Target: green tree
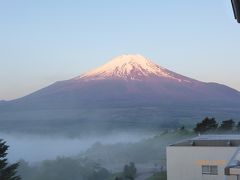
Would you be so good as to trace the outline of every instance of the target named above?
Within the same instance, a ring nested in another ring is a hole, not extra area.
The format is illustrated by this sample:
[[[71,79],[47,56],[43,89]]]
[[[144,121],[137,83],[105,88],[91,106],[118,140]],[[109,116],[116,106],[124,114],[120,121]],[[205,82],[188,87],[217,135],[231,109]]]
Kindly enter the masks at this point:
[[[132,162],[131,161],[129,165],[126,165],[124,166],[123,175],[125,179],[134,180],[136,176],[137,172],[137,170],[134,163]]]
[[[180,131],[184,131],[185,130],[185,126],[181,126],[183,127],[180,127]]]
[[[17,173],[17,169],[19,165],[18,163],[13,164],[9,164],[8,161],[8,159],[6,157],[8,153],[7,152],[9,146],[5,144],[7,143],[1,139],[0,140],[0,180],[19,180],[21,179],[20,176],[16,175]]]
[[[201,121],[203,122],[197,123],[197,124],[195,128],[194,129],[195,132],[199,133],[203,133],[216,130],[218,126],[218,124],[215,119],[216,118],[211,118],[207,117],[203,120]]]
[[[232,119],[228,120],[222,121],[221,126],[220,124],[219,130],[225,131],[229,131],[233,130],[233,129],[235,126],[235,121],[234,121]]]
[[[236,130],[239,131],[240,131],[240,122],[238,122],[236,126]]]

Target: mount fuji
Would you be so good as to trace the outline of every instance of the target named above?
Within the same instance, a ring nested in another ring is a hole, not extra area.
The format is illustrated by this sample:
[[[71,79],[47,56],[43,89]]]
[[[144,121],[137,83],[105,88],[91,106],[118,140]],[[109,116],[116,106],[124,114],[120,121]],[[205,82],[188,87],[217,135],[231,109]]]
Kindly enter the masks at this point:
[[[113,59],[108,63],[96,69],[69,80],[57,82],[50,86],[40,90],[22,98],[12,101],[15,104],[20,103],[22,108],[26,107],[27,108],[75,108],[89,106],[115,105],[117,106],[123,104],[128,105],[149,104],[180,103],[196,103],[205,102],[209,104],[218,103],[235,102],[240,100],[240,94],[238,91],[223,85],[215,83],[207,83],[196,80],[177,74],[154,63],[150,60],[140,55],[123,55]]]
[[[113,59],[106,64],[98,68],[71,79],[57,82],[49,86],[24,97],[14,100],[6,102],[0,104],[0,118],[8,112],[14,115],[7,115],[11,120],[22,119],[43,119],[47,121],[60,118],[79,120],[95,120],[104,118],[110,121],[130,121],[141,122],[147,118],[147,122],[156,121],[161,121],[159,117],[164,117],[165,121],[168,119],[174,120],[184,118],[201,118],[208,115],[217,117],[238,118],[239,112],[240,92],[227,86],[215,83],[208,83],[199,81],[173,72],[154,63],[150,60],[140,55],[123,55]],[[100,109],[109,109],[101,113]],[[83,113],[83,109],[88,112],[87,114]],[[90,109],[94,110],[94,114]]]

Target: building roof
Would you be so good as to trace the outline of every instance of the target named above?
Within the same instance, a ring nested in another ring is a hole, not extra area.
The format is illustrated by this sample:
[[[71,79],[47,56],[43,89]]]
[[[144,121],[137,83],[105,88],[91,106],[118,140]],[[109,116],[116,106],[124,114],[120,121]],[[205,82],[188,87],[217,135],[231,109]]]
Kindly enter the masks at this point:
[[[201,135],[194,138],[184,140],[171,145],[169,146],[196,146],[221,147],[227,147],[229,146],[236,147],[240,146],[240,135]]]

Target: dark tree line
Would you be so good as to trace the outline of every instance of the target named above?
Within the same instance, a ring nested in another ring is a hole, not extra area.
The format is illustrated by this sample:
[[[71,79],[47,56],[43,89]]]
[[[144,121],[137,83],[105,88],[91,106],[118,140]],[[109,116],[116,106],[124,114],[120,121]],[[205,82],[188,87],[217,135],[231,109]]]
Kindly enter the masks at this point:
[[[5,144],[7,143],[1,139],[0,140],[0,180],[19,180],[21,179],[20,176],[17,175],[17,169],[19,165],[18,163],[10,164],[8,163],[8,159],[6,157],[8,153],[7,152],[9,146]]]
[[[195,128],[194,129],[195,132],[198,133],[215,132],[219,132],[240,131],[240,122],[236,123],[235,121],[231,119],[222,121],[221,123],[217,122],[215,118],[211,118],[207,117],[204,119],[199,123],[197,123]]]

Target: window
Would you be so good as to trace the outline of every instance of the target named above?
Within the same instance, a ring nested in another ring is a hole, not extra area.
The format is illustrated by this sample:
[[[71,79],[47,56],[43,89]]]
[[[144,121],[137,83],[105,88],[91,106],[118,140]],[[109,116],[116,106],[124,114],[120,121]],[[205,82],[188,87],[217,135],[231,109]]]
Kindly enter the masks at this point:
[[[218,166],[212,165],[203,165],[202,168],[202,174],[213,175],[218,175]]]

